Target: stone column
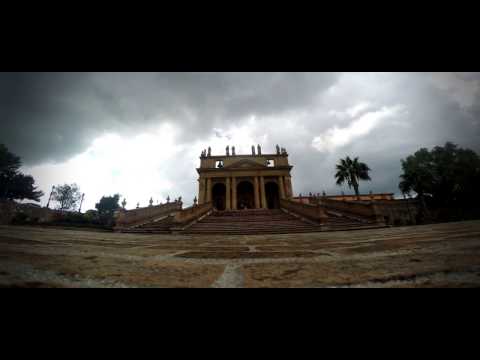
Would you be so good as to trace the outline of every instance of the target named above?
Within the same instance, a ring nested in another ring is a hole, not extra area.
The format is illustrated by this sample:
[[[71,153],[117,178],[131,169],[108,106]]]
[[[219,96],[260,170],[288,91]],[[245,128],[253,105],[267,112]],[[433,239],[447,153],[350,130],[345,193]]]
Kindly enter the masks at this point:
[[[292,187],[291,176],[287,176],[286,178],[285,176],[286,193],[287,198],[292,198],[293,196],[293,191]]]
[[[256,175],[254,178],[254,195],[255,205],[255,209],[259,209],[260,207],[260,198],[259,191],[260,193],[258,177]]]
[[[226,210],[231,210],[231,192],[230,179],[228,176],[226,179]]]
[[[232,205],[232,210],[237,210],[237,189],[236,178],[234,177],[233,176],[231,180],[232,194],[232,199],[231,203]]]
[[[285,199],[285,189],[284,185],[283,176],[279,176],[278,181],[279,179],[279,185],[280,197],[281,199]]]
[[[260,178],[260,185],[261,203],[261,208],[265,209],[268,208],[265,191],[265,185],[264,178],[262,175]]]
[[[207,178],[207,185],[206,194],[207,192],[206,198],[206,202],[211,202],[212,200],[212,182],[211,178]]]
[[[198,180],[199,184],[199,189],[198,200],[198,204],[201,205],[205,203],[205,179],[203,178],[201,178]]]

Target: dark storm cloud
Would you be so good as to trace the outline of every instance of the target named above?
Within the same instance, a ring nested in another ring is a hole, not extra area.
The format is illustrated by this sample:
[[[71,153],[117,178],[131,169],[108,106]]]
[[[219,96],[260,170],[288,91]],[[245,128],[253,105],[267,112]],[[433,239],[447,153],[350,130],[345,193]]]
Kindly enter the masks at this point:
[[[212,127],[236,123],[250,115],[269,115],[307,106],[314,100],[315,96],[334,83],[338,75],[333,73],[319,74],[291,73],[132,73],[2,73],[0,77],[0,115],[2,131],[0,139],[29,163],[36,163],[49,160],[62,161],[84,150],[95,137],[105,132],[139,132],[150,126],[166,121],[174,122],[185,129],[184,141],[188,142],[211,131]]]
[[[400,160],[422,147],[430,147],[451,141],[480,151],[480,73],[183,73],[2,73],[0,77],[0,140],[30,164],[40,164],[49,161],[62,161],[82,152],[90,146],[93,140],[106,133],[115,133],[131,136],[146,132],[162,123],[174,123],[180,134],[175,140],[177,145],[187,145],[215,137],[236,141],[234,133],[228,131],[232,125],[243,126],[254,116],[256,120],[250,125],[252,137],[267,149],[273,150],[276,143],[288,148],[294,169],[294,188],[296,192],[340,192],[333,178],[335,163],[343,156],[358,156],[372,167],[373,182],[361,185],[363,191],[397,191]],[[194,183],[195,171],[189,167],[180,171],[177,167],[168,179],[173,183],[182,184],[177,193],[193,199]],[[315,149],[312,142],[318,136],[339,145]],[[368,116],[375,116],[384,112],[392,115],[373,120]]]

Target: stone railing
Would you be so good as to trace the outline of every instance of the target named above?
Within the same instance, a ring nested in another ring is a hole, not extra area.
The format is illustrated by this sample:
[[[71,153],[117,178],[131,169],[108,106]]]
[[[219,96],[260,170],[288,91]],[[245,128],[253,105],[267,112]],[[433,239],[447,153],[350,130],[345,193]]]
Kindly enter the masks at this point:
[[[328,217],[323,207],[317,205],[305,204],[285,199],[280,199],[280,206],[284,209],[288,211],[313,221],[318,222],[321,224],[325,223]]]
[[[115,218],[116,225],[115,228],[118,229],[133,227],[157,220],[158,219],[165,216],[176,213],[182,210],[182,202],[173,202],[166,204],[131,210],[120,210],[116,213]]]
[[[196,205],[182,210],[176,213],[173,220],[174,226],[173,224],[172,230],[181,230],[187,227],[191,224],[195,222],[200,218],[208,214],[213,208],[212,202],[208,202],[201,205]]]
[[[344,201],[334,200],[323,198],[319,201],[319,206],[323,207],[328,210],[337,211],[344,214],[379,223],[384,223],[384,219],[382,214],[380,210],[375,202]]]

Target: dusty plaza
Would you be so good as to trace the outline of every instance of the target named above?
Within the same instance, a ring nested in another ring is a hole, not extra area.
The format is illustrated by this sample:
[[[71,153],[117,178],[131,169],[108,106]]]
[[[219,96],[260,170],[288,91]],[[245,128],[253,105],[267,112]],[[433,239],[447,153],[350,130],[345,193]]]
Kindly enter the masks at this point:
[[[38,227],[0,226],[0,287],[112,287],[116,288],[133,287],[226,287],[230,288],[295,287],[317,288],[330,287],[480,287],[480,221],[430,225],[316,233],[255,235],[148,235],[69,230]]]

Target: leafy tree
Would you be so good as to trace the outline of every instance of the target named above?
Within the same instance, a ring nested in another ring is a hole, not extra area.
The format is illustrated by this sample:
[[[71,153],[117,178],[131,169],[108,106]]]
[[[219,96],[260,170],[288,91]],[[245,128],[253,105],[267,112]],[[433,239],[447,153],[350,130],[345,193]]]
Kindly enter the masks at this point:
[[[77,184],[66,184],[62,185],[55,186],[54,190],[52,194],[52,199],[58,202],[58,210],[75,210],[78,204],[81,199],[82,195],[79,188]]]
[[[357,196],[359,196],[359,180],[370,181],[371,179],[368,173],[372,170],[365,163],[359,162],[359,158],[357,157],[352,160],[348,155],[345,159],[340,159],[340,162],[336,166],[337,173],[335,175],[337,185],[347,184],[349,188],[353,188]]]
[[[416,192],[424,208],[426,208],[426,201],[434,207],[457,208],[477,208],[480,200],[480,191],[478,187],[480,183],[480,157],[473,151],[469,149],[463,149],[452,143],[448,142],[442,147],[438,146],[430,150],[423,148],[401,161],[403,172],[399,186],[400,190],[405,193]]]
[[[119,202],[120,196],[119,194],[115,194],[114,196],[105,196],[101,198],[100,202],[95,205],[96,208],[101,216],[113,216],[114,212],[120,208]]]
[[[0,200],[22,200],[26,199],[33,200],[38,202],[43,195],[44,195],[42,191],[38,191],[34,184],[34,180],[32,176],[25,175],[19,171],[22,164],[20,158],[9,151],[4,145],[0,144]]]

